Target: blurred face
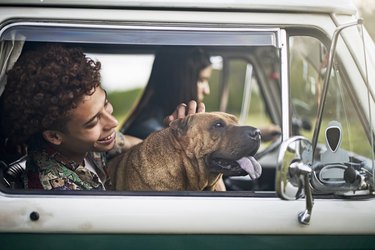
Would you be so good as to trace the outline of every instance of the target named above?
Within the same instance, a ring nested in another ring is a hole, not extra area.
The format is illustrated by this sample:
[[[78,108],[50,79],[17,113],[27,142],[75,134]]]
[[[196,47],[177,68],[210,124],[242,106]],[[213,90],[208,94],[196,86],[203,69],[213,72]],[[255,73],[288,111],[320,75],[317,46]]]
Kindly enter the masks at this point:
[[[198,97],[198,101],[201,102],[202,102],[205,96],[210,94],[209,80],[211,76],[212,68],[213,67],[209,66],[200,71],[199,77],[197,85]]]
[[[71,119],[66,126],[66,132],[62,132],[62,142],[58,147],[58,149],[64,156],[69,158],[78,162],[82,161],[86,154],[90,151],[102,152],[107,151],[113,148],[115,141],[115,129],[119,122],[112,116],[113,108],[107,99],[106,92],[101,87],[97,87],[92,95],[85,96],[77,108],[73,109],[71,115]]]

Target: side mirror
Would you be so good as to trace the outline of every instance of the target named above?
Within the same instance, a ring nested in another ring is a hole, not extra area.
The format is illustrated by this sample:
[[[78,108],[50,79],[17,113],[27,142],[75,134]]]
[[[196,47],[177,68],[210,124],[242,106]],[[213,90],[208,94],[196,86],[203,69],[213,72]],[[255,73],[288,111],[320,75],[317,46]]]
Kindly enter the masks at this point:
[[[286,200],[295,200],[303,197],[302,189],[303,187],[303,181],[301,178],[301,172],[303,167],[302,164],[311,169],[310,165],[312,162],[312,146],[311,142],[307,139],[301,136],[297,136],[289,139],[281,144],[279,153],[278,158],[278,167],[276,175],[276,190],[279,197]]]
[[[300,136],[296,136],[289,139],[281,144],[278,159],[278,166],[276,174],[276,190],[279,197],[286,200],[295,200],[306,196],[306,210],[298,215],[299,222],[303,224],[309,224],[313,205],[312,193],[309,182],[312,170],[311,166],[313,155],[312,145],[310,141],[304,137]]]

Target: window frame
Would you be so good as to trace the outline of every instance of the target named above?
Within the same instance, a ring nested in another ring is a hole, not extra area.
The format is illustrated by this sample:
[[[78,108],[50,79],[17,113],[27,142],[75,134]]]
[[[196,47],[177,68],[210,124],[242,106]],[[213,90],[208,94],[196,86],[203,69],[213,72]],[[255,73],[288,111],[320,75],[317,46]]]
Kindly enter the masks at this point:
[[[286,31],[279,28],[240,28],[206,27],[186,26],[182,27],[175,24],[168,24],[168,26],[154,26],[139,24],[127,25],[129,24],[114,25],[78,23],[61,23],[56,21],[46,22],[27,22],[19,21],[4,26],[0,31],[0,41],[7,40],[12,40],[15,35],[13,31],[21,30],[27,34],[34,35],[33,32],[45,30],[46,34],[39,33],[32,36],[31,41],[46,42],[52,42],[54,41],[72,43],[76,42],[97,44],[97,40],[93,43],[91,39],[84,41],[71,39],[66,41],[59,36],[53,36],[51,40],[47,35],[56,34],[60,31],[74,31],[76,35],[81,29],[87,29],[95,33],[95,30],[108,31],[108,30],[130,32],[130,34],[147,34],[152,37],[148,31],[158,34],[165,32],[166,36],[166,42],[160,42],[155,44],[160,45],[176,45],[176,40],[169,42],[167,38],[176,32],[191,34],[198,40],[191,40],[180,37],[178,45],[198,45],[221,46],[231,46],[235,47],[244,46],[273,46],[280,51],[280,66],[281,80],[280,80],[282,95],[286,100],[282,100],[282,114],[288,114],[288,96],[284,95],[288,92],[288,82],[287,73],[283,75],[283,72],[288,72],[287,68]],[[193,196],[216,196],[253,197],[255,193],[247,192],[233,192],[221,193],[204,192],[200,193],[184,192],[121,192],[122,195],[131,196],[145,195],[168,196],[192,195]],[[47,194],[60,195],[60,192],[48,191],[49,192],[34,190],[5,190],[5,193],[24,194]],[[288,115],[283,115],[282,118],[283,137],[287,138],[289,134],[287,125]],[[107,44],[110,36],[105,31],[102,40],[99,44]],[[122,43],[134,45],[138,45],[132,37],[129,41],[122,41]],[[108,195],[119,194],[119,192],[104,191],[102,195]],[[77,192],[81,195],[93,195],[92,191]],[[259,196],[274,197],[274,194],[256,194],[255,196]],[[215,43],[210,43],[219,37],[228,38]],[[254,39],[249,42],[243,39],[247,37],[253,37],[250,35],[254,35]],[[265,45],[259,42],[263,35],[269,39],[264,39]],[[141,45],[149,45],[150,42],[146,42],[142,40]],[[78,193],[68,191],[63,194],[76,194]],[[238,34],[239,39],[232,39]],[[96,196],[102,192],[95,192]],[[118,41],[119,37],[114,40]],[[70,34],[69,38],[73,37]],[[42,38],[38,39],[39,35]]]

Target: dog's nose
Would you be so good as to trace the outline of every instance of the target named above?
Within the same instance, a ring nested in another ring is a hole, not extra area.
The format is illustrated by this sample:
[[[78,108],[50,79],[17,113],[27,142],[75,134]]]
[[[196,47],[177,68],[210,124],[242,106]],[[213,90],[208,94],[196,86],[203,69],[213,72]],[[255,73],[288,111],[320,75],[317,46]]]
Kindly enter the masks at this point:
[[[250,129],[249,132],[249,136],[253,139],[260,139],[261,137],[261,133],[260,129],[256,128],[252,128],[254,129]]]

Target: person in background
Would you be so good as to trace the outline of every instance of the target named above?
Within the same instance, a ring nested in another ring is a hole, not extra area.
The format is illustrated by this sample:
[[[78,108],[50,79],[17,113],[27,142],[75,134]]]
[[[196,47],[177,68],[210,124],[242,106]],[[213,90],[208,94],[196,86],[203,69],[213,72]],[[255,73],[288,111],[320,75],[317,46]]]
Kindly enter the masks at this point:
[[[27,160],[26,165],[25,188],[52,190],[105,190],[111,187],[106,168],[107,162],[114,156],[142,141],[138,138],[124,135],[116,131],[118,121],[112,116],[113,108],[107,97],[106,91],[101,87],[100,76],[101,63],[87,57],[80,48],[51,43],[34,46],[25,49],[12,69],[8,72],[6,88],[2,97],[2,133],[7,136],[6,142],[16,145],[27,144]],[[177,105],[168,119],[173,120],[197,112],[204,112],[204,106],[193,101],[186,104]]]
[[[175,117],[167,117],[179,103],[185,103],[192,99],[199,105],[204,105],[203,100],[205,96],[210,94],[209,80],[211,76],[212,67],[210,57],[202,48],[196,47],[169,47],[160,49],[156,54],[148,83],[139,101],[122,127],[121,131],[125,134],[131,135],[143,139],[153,132],[165,128]],[[274,140],[280,133],[280,128],[272,124],[261,129],[264,141]],[[218,191],[224,191],[227,189],[222,178],[218,183]]]
[[[210,94],[209,80],[211,76],[212,68],[209,54],[199,47],[169,47],[163,48],[156,53],[150,77],[142,96],[130,115],[125,122],[121,130],[123,133],[144,139],[151,133],[162,129],[168,126],[168,121],[163,119],[172,112],[175,107],[180,103],[186,103],[190,100],[194,100],[201,105],[205,96]],[[279,126],[272,124],[260,128],[262,135],[262,141],[269,141],[273,140],[279,136],[281,131]]]
[[[201,105],[204,96],[210,94],[209,80],[212,69],[209,55],[203,49],[196,47],[170,47],[160,49],[156,54],[148,83],[139,101],[133,111],[127,119],[121,131],[126,134],[144,139],[152,132],[165,128],[169,122],[163,119],[171,114],[177,105],[181,103],[187,103],[192,100]]]

